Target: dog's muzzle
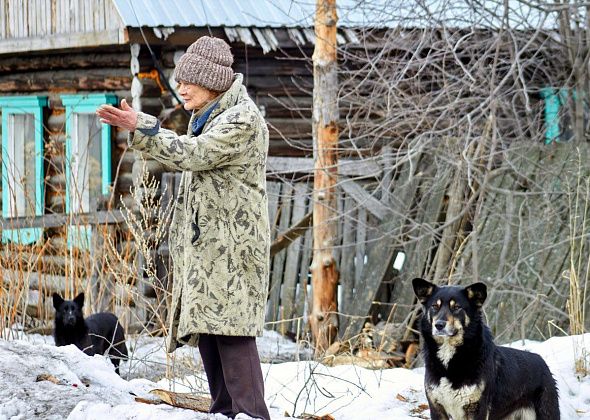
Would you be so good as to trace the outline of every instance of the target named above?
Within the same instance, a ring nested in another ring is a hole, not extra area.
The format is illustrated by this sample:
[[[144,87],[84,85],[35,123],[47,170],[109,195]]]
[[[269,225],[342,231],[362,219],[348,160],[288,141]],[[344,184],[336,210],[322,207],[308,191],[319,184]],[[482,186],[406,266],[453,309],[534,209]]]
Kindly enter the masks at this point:
[[[439,319],[434,321],[432,331],[433,336],[453,336],[457,334],[457,330],[452,326],[452,324],[444,320]]]
[[[71,326],[77,325],[76,324],[77,319],[75,315],[67,315],[63,317],[63,321],[64,325]]]

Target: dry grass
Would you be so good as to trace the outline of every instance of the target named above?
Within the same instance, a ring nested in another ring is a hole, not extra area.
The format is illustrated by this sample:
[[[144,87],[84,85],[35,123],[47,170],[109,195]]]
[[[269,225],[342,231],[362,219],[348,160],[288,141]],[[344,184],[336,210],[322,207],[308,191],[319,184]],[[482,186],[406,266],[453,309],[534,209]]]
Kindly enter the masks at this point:
[[[583,335],[586,331],[585,323],[586,319],[586,301],[590,271],[590,261],[586,247],[588,226],[588,220],[590,208],[589,196],[590,192],[590,181],[587,176],[583,176],[582,166],[580,160],[578,174],[575,186],[571,190],[575,192],[569,195],[570,217],[569,223],[570,231],[570,243],[571,249],[568,269],[562,275],[569,283],[569,296],[566,305],[569,321],[570,333],[575,341],[574,346],[575,373],[580,376],[587,376],[590,372],[590,355],[584,341]]]
[[[165,238],[171,215],[171,208],[162,209],[159,182],[145,174],[129,192],[135,204],[132,209],[124,208],[126,223],[119,225],[97,225],[92,227],[91,246],[87,249],[72,248],[67,245],[66,227],[47,229],[45,236],[38,244],[28,245],[5,243],[0,246],[0,338],[15,339],[15,330],[48,334],[52,332],[54,313],[51,295],[55,292],[70,299],[80,292],[85,292],[85,314],[107,311],[114,312],[119,318],[128,333],[142,335],[166,334],[165,308],[168,292],[157,279],[156,260],[153,250],[157,248]]]

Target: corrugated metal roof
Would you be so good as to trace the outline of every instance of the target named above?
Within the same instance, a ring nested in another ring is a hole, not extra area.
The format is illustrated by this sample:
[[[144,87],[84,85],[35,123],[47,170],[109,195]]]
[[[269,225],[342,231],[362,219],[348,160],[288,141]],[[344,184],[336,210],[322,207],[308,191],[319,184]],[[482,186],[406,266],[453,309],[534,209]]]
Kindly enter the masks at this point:
[[[193,26],[200,27],[206,26],[219,27],[231,26],[254,27],[289,27],[312,26],[315,9],[315,0],[178,0],[113,0],[125,25],[130,27],[147,26],[151,27],[160,26],[172,27],[176,26],[183,27]]]
[[[532,7],[528,0],[347,0],[337,0],[338,14],[338,26],[343,27],[361,27],[365,26],[392,27],[421,27],[437,25],[451,27],[500,27],[504,18],[504,8],[508,6],[507,20],[512,28],[518,29],[529,28],[555,28],[557,23],[555,13],[546,13],[539,7]],[[147,26],[152,27],[162,26],[167,27],[248,27],[271,28],[285,27],[290,28],[312,27],[316,0],[113,0],[125,25],[129,27]]]

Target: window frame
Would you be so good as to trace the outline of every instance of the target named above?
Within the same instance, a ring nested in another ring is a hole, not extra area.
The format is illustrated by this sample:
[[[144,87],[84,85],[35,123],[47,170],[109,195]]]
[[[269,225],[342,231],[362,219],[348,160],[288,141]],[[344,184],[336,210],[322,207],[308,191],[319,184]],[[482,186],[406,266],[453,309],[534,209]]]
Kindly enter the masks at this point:
[[[71,167],[72,157],[73,141],[77,140],[73,130],[78,130],[74,123],[75,114],[95,114],[96,110],[102,105],[107,104],[116,105],[118,101],[116,94],[67,94],[59,95],[65,108],[66,125],[65,130],[66,140],[65,144],[66,154],[65,176],[66,178],[66,213],[69,214],[73,213],[71,192],[72,178]],[[111,126],[107,124],[101,123],[101,191],[103,195],[111,194],[112,176],[112,134]],[[75,248],[90,249],[91,231],[91,226],[68,226],[68,232],[67,239],[69,248]]]
[[[6,165],[9,161],[9,147],[11,146],[9,137],[10,117],[17,115],[33,115],[34,127],[34,136],[35,154],[34,158],[35,170],[35,178],[34,182],[35,188],[35,207],[34,216],[43,216],[45,207],[44,202],[45,191],[44,178],[44,147],[43,108],[49,104],[47,96],[28,95],[30,96],[6,96],[0,97],[0,105],[2,112],[2,216],[7,219],[19,216],[13,214],[14,207],[11,208],[12,201],[9,192],[15,190],[11,187],[14,177],[9,177],[6,172]],[[23,244],[30,244],[38,242],[41,238],[43,233],[43,228],[22,228],[20,229],[3,229],[1,239],[3,243],[12,242]],[[19,199],[15,196],[15,200],[18,204]]]

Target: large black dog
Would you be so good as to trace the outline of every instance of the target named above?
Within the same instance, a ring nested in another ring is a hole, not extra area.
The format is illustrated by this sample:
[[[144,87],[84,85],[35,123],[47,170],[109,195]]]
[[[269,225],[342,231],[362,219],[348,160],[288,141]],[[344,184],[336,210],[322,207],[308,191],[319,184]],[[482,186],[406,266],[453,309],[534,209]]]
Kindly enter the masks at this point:
[[[53,293],[53,305],[56,311],[54,329],[55,345],[60,346],[74,344],[88,355],[103,354],[108,354],[111,361],[114,365],[116,373],[119,374],[119,365],[121,360],[126,360],[128,355],[123,328],[114,314],[105,312],[91,315],[85,319],[82,312],[85,294],[81,293],[72,300],[64,300],[59,294]]]
[[[475,283],[466,287],[452,286],[439,287],[423,279],[417,278],[413,280],[414,292],[423,306],[423,315],[420,321],[420,331],[422,338],[422,353],[425,365],[425,388],[432,419],[475,420],[523,419],[556,420],[560,418],[557,387],[554,379],[544,360],[537,354],[495,345],[490,331],[483,321],[482,306],[487,296],[487,289],[484,283]]]

